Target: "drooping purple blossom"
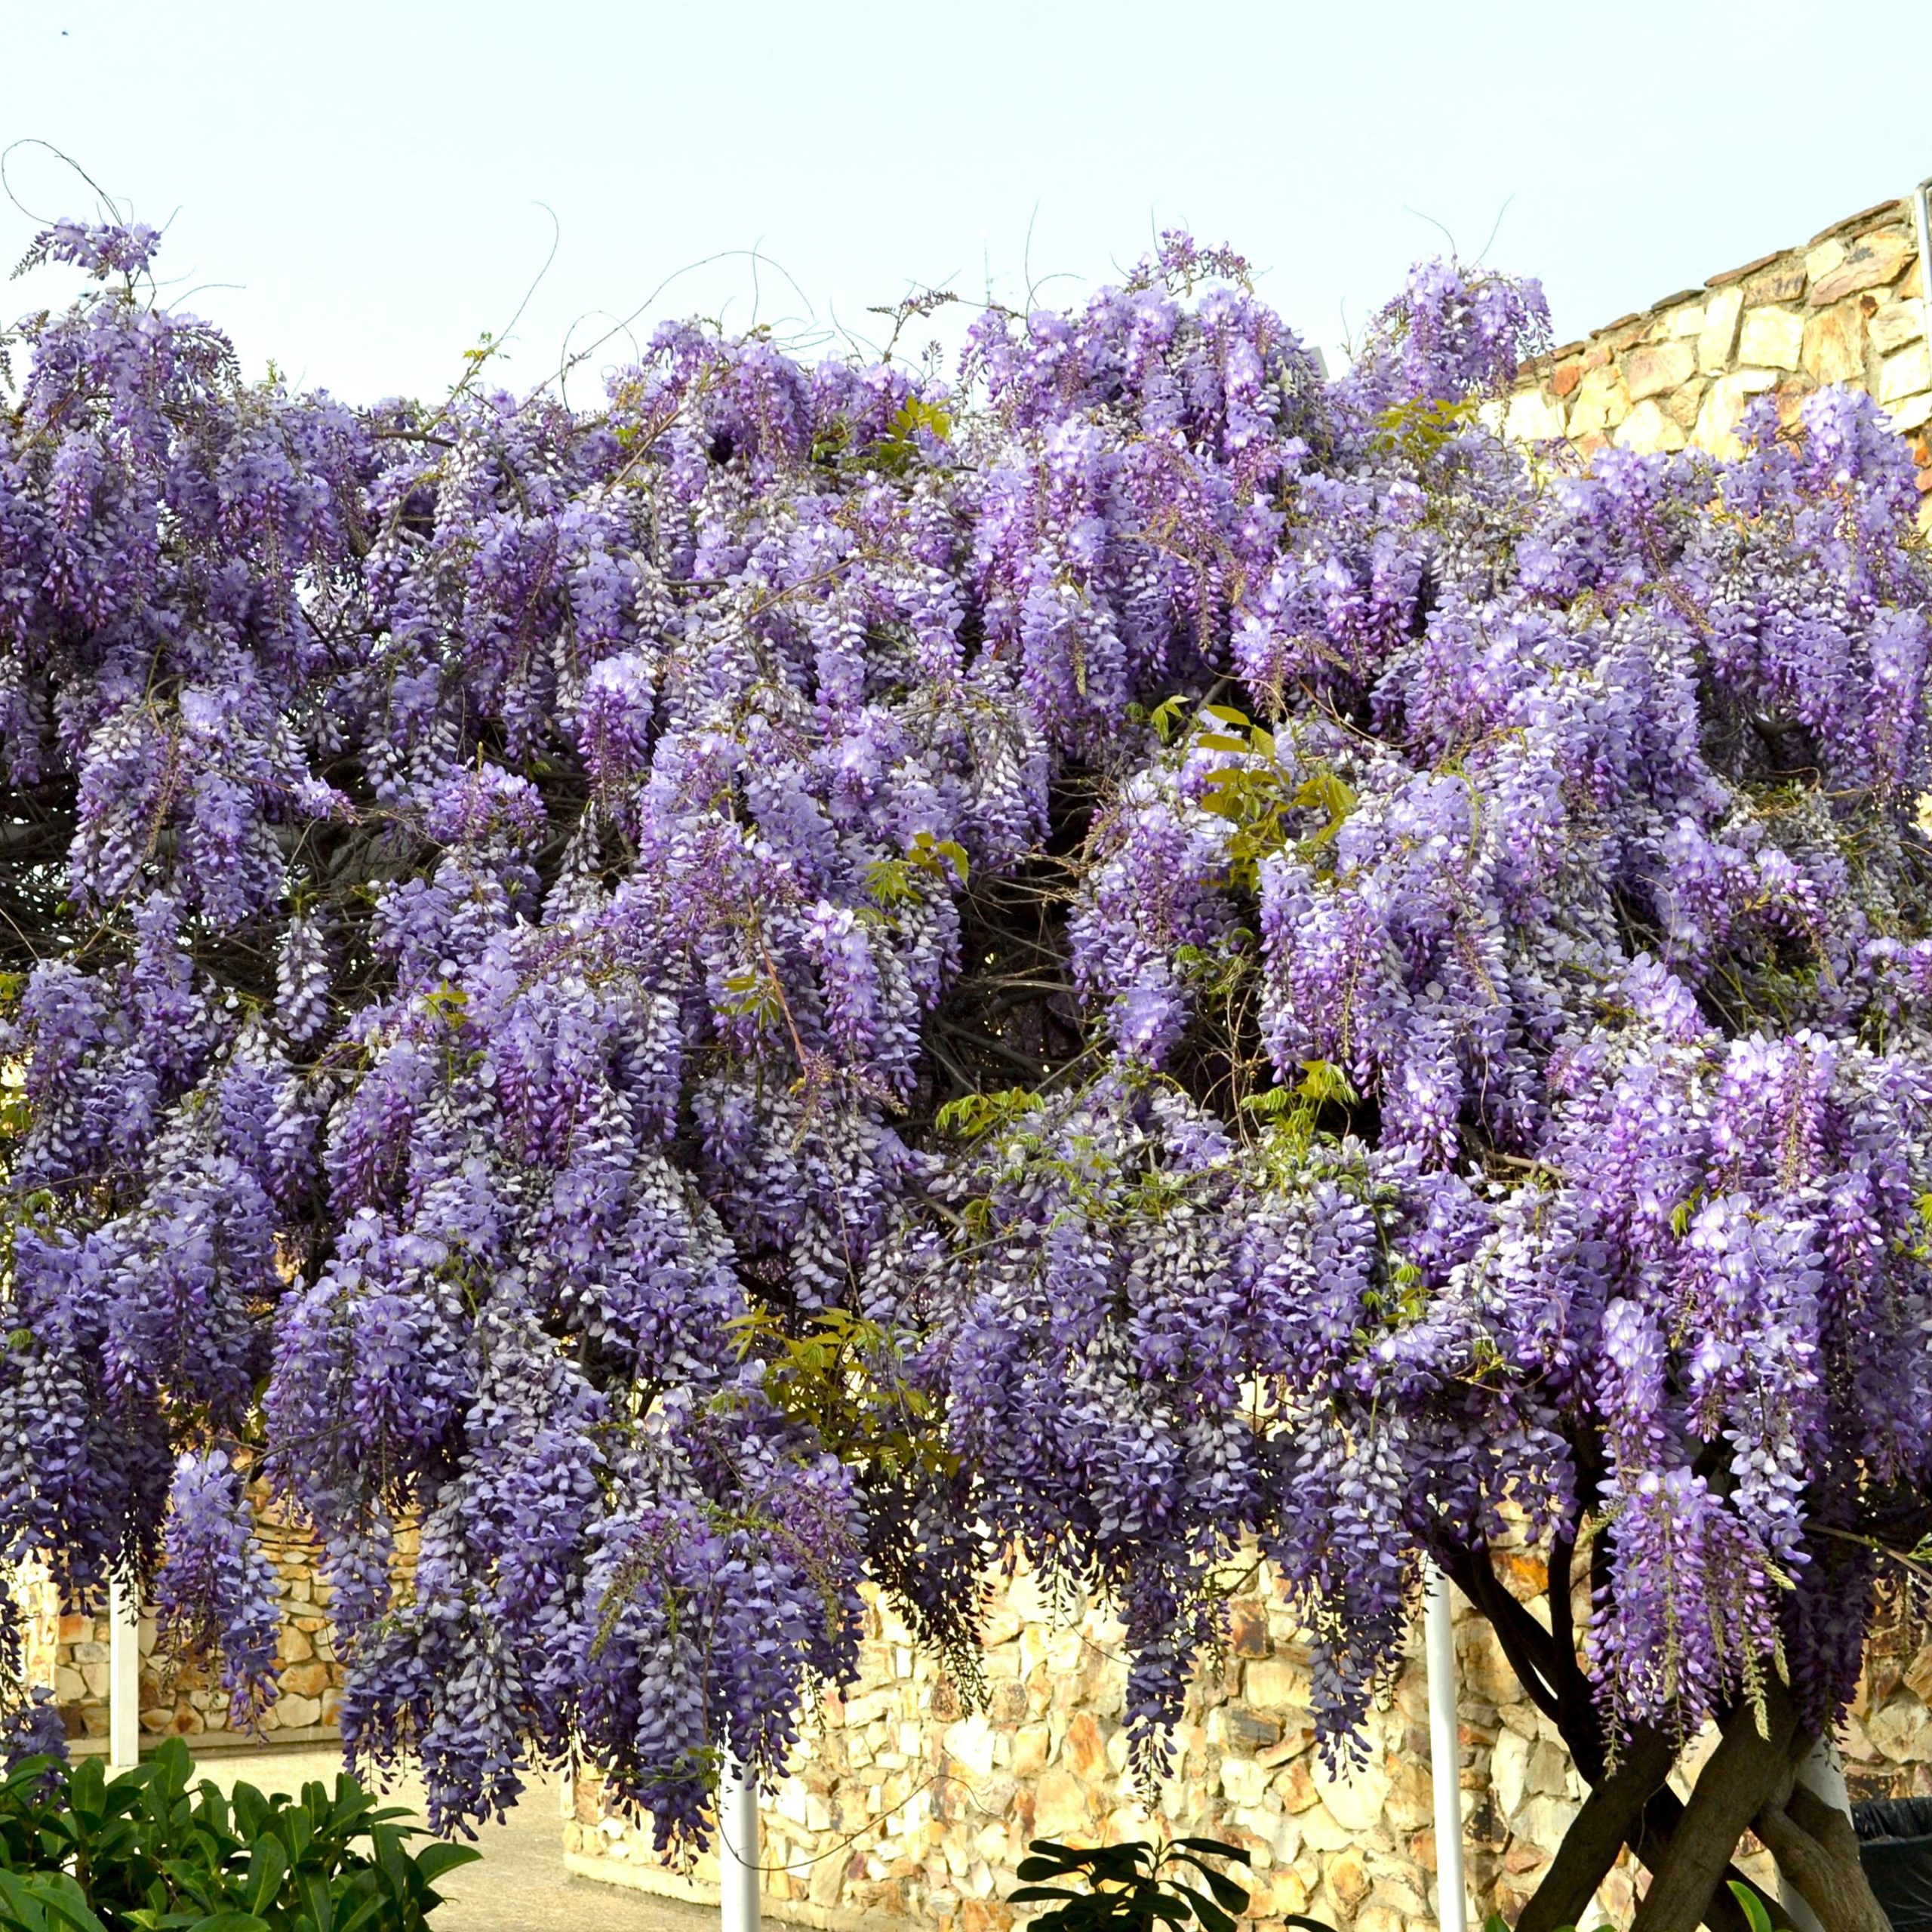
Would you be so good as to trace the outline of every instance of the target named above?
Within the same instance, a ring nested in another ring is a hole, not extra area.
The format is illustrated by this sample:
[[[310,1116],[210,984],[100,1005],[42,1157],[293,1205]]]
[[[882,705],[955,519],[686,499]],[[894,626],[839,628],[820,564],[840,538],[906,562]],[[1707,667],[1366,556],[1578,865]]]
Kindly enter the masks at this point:
[[[1121,1607],[1135,1761],[1151,1771],[1218,1614],[1217,1576],[1254,1540],[1311,1632],[1317,1723],[1340,1755],[1399,1647],[1421,1554],[1479,1548],[1511,1521],[1607,1539],[1590,1656],[1607,1720],[1683,1732],[1751,1690],[1778,1646],[1816,1723],[1848,1694],[1872,1566],[1844,1552],[1878,1492],[1927,1481],[1929,1164],[1927,586],[1907,460],[1869,401],[1821,395],[1793,437],[1758,411],[1737,463],[1605,453],[1587,475],[1537,476],[1480,417],[1545,327],[1535,288],[1437,263],[1420,269],[1337,383],[1255,297],[1240,258],[1177,237],[1077,312],[983,317],[955,387],[891,365],[801,366],[768,339],[669,325],[589,414],[478,388],[366,412],[238,380],[221,339],[142,292],[152,234],[63,223],[38,245],[101,286],[29,330],[33,358],[0,455],[0,725],[20,980],[6,1044],[24,1075],[0,1368],[0,1561],[42,1555],[72,1597],[142,1574],[182,1640],[214,1642],[245,1711],[265,1687],[274,1608],[233,1448],[317,1534],[348,1671],[343,1722],[358,1760],[420,1754],[441,1826],[509,1803],[532,1761],[586,1751],[672,1842],[703,1835],[718,1751],[775,1770],[808,1683],[853,1668],[857,1582],[869,1563],[928,1638],[966,1657],[988,1550],[1016,1546]],[[883,1414],[826,1438],[784,1394],[786,1348],[858,1326]]]

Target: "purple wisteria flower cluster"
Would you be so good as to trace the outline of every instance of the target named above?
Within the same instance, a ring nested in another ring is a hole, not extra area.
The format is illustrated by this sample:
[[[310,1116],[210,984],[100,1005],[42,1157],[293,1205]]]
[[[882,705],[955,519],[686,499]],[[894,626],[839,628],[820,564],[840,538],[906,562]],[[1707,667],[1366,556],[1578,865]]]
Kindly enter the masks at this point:
[[[1438,263],[1420,270],[1337,380],[1254,296],[1240,259],[1179,238],[1075,313],[986,314],[951,386],[893,363],[801,365],[767,339],[668,325],[589,414],[485,387],[364,411],[238,379],[220,338],[138,293],[152,236],[63,224],[41,252],[97,267],[103,287],[37,323],[0,454],[0,944],[9,949],[11,1245],[0,1364],[0,1558],[44,1555],[74,1596],[137,1572],[182,1630],[218,1640],[241,1707],[262,1694],[273,1619],[239,1470],[257,1471],[319,1536],[345,1655],[351,1753],[420,1752],[441,1824],[506,1802],[531,1759],[582,1750],[674,1841],[703,1835],[720,1752],[775,1768],[811,1684],[851,1672],[869,1567],[934,1641],[967,1653],[986,1560],[1009,1546],[1123,1606],[1138,1761],[1151,1773],[1243,1550],[1270,1558],[1313,1633],[1318,1724],[1341,1752],[1398,1649],[1424,1554],[1445,1564],[1521,1648],[1487,1552],[1527,1530],[1589,1565],[1585,1736],[1681,1737],[1784,1675],[1815,1734],[1850,1693],[1882,1546],[1915,1543],[1932,1486],[1929,1197],[1927,574],[1908,457],[1867,399],[1827,392],[1789,433],[1764,405],[1738,463],[1606,454],[1587,475],[1503,444],[1482,411],[1544,334],[1537,288]]]

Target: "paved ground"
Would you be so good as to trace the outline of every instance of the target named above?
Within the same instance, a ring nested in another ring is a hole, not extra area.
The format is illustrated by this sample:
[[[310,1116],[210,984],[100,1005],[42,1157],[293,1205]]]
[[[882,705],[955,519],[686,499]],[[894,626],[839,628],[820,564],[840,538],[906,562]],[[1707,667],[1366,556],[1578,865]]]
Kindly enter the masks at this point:
[[[567,1872],[563,1863],[560,1790],[555,1780],[532,1781],[521,1801],[503,1825],[485,1827],[477,1843],[483,1859],[450,1874],[440,1886],[447,1902],[432,1918],[436,1932],[716,1932],[715,1911],[583,1879]],[[242,1780],[266,1790],[297,1791],[303,1783],[317,1778],[331,1786],[341,1761],[333,1746],[232,1749],[211,1752],[198,1761],[198,1773],[226,1789]],[[420,1788],[408,1780],[388,1795],[389,1801],[421,1808]]]

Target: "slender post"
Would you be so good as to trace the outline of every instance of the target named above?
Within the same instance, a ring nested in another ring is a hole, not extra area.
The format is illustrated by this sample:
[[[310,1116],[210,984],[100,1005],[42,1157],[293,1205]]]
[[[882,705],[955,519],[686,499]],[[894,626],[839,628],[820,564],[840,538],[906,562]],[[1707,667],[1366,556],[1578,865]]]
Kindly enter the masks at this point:
[[[727,1758],[720,1781],[718,1808],[721,1932],[758,1932],[760,1921],[759,1872],[760,1839],[755,1782],[734,1758]]]
[[[1466,1932],[1466,1912],[1460,1776],[1460,1753],[1457,1704],[1457,1674],[1451,1603],[1447,1580],[1432,1564],[1428,1567],[1425,1600],[1425,1651],[1429,1704],[1437,1874],[1439,1932]]]
[[[109,1595],[109,1764],[112,1769],[130,1767],[138,1763],[140,1747],[140,1610],[137,1593],[118,1577],[111,1582]]]

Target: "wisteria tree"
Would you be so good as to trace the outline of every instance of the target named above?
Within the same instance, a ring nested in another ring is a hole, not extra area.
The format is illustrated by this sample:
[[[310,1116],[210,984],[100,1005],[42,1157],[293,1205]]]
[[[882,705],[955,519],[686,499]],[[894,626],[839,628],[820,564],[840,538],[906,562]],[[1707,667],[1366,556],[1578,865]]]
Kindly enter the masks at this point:
[[[868,1573],[969,1680],[983,1577],[1007,1549],[1118,1602],[1128,1629],[1135,1760],[1151,1780],[1235,1562],[1260,1551],[1308,1624],[1324,1748],[1345,1758],[1432,1555],[1477,1604],[1593,1790],[1522,1924],[1570,1921],[1626,1844],[1651,1869],[1640,1932],[1735,1922],[1726,1863],[1752,1827],[1833,1932],[1878,1932],[1847,1826],[1794,1779],[1850,1694],[1877,1589],[1928,1524],[1928,1112],[1927,571],[1908,457],[1868,399],[1826,392],[1789,429],[1762,404],[1743,459],[1524,457],[1481,419],[1543,328],[1537,289],[1438,263],[1420,270],[1337,381],[1252,295],[1240,260],[1180,238],[1076,314],[987,312],[961,365],[796,361],[768,338],[668,326],[590,413],[490,391],[485,361],[441,403],[352,409],[241,380],[223,338],[154,298],[151,230],[63,223],[35,245],[97,285],[20,328],[0,471],[0,942],[8,958],[10,1242],[0,1360],[0,1558],[44,1558],[76,1600],[131,1572],[183,1641],[214,1641],[240,1715],[268,1693],[276,1611],[248,1512],[263,1485],[317,1531],[349,1672],[343,1728],[358,1761],[419,1753],[442,1826],[507,1802],[531,1759],[582,1752],[672,1841],[703,1834],[719,1752],[775,1769],[811,1682],[850,1674]],[[1527,1534],[1549,1559],[1547,1622],[1505,1589],[1491,1551]],[[1704,1724],[1723,1737],[1687,1802],[1665,1779]]]

